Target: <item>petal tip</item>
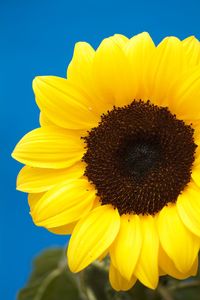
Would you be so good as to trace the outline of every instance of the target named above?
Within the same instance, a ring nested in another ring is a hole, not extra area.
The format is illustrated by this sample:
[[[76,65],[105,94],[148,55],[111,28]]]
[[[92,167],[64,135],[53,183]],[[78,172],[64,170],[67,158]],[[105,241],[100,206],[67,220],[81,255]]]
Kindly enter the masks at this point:
[[[18,146],[18,143],[11,154],[11,157],[17,161],[21,161],[20,160],[18,156],[18,148],[17,150]]]

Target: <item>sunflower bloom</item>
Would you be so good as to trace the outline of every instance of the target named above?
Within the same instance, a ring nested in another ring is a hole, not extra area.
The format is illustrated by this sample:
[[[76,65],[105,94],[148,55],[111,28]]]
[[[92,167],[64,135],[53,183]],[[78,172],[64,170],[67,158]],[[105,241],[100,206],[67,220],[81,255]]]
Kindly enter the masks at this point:
[[[182,41],[175,37],[167,37],[156,47],[148,33],[142,33],[129,39],[121,35],[117,35],[104,39],[96,51],[89,44],[82,42],[76,44],[73,57],[67,71],[67,78],[48,76],[36,77],[33,82],[33,88],[40,111],[40,127],[26,134],[17,145],[12,155],[17,160],[25,165],[18,175],[17,184],[18,190],[29,193],[28,199],[32,218],[35,224],[58,234],[72,234],[67,252],[69,266],[72,272],[79,272],[104,255],[110,255],[110,266],[109,277],[112,287],[117,290],[129,290],[137,280],[152,289],[156,289],[160,275],[168,274],[180,280],[196,274],[200,241],[200,88],[200,44],[196,38],[190,37]]]

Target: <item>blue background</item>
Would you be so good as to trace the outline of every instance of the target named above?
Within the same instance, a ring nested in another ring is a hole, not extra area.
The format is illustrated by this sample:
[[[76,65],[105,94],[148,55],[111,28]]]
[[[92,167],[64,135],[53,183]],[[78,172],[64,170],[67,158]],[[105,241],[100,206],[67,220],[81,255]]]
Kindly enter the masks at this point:
[[[200,1],[136,1],[132,0],[112,1],[105,0],[97,1],[74,1],[20,0],[16,1],[0,0],[0,94],[1,104],[0,114],[1,136],[0,141],[1,203],[0,210],[1,214],[0,221],[0,299],[5,300],[15,299],[17,290],[24,285],[30,272],[32,258],[45,247],[57,245],[64,245],[67,241],[67,237],[53,235],[41,228],[34,226],[31,220],[25,194],[15,191],[16,176],[22,165],[11,159],[10,154],[18,140],[27,132],[38,126],[38,118],[39,112],[34,101],[31,85],[32,79],[37,75],[52,75],[65,76],[67,66],[72,56],[74,44],[78,41],[87,41],[96,47],[104,37],[117,33],[123,33],[129,37],[142,31],[149,31],[156,43],[160,41],[165,35],[177,35],[180,39],[192,34],[200,39],[200,19],[199,15]]]

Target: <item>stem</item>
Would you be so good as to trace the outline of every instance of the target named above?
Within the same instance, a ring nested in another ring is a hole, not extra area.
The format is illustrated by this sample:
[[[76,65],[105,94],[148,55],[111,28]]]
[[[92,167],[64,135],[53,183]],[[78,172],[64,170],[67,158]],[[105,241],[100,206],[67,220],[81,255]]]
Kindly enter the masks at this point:
[[[185,282],[180,282],[180,283],[169,286],[169,289],[172,290],[180,289],[185,288],[196,287],[200,286],[200,280],[195,280],[191,281]]]
[[[80,274],[80,287],[83,293],[87,300],[97,300],[94,294],[90,288],[88,287],[86,287],[84,278],[84,274],[83,270]]]
[[[163,300],[174,300],[170,292],[167,288],[160,284],[159,284],[157,288],[158,293],[161,295]]]
[[[37,293],[34,298],[34,300],[41,300],[43,296],[43,295],[50,283],[60,275],[62,271],[62,269],[58,268],[53,271],[45,278],[43,282],[39,288]]]
[[[91,264],[100,270],[107,272],[108,272],[109,268],[110,267],[106,266],[104,262],[100,262],[97,260],[95,261]]]

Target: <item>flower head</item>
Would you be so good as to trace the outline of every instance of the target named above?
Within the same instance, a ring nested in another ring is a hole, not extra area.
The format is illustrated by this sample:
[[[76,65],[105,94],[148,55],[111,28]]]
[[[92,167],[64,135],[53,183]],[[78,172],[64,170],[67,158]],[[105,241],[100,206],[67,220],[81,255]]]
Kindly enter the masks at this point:
[[[67,79],[52,76],[36,77],[33,82],[36,101],[41,111],[40,121],[41,127],[30,132],[21,139],[12,154],[15,159],[25,164],[18,176],[17,185],[19,190],[29,193],[29,201],[32,217],[36,225],[44,227],[57,234],[72,234],[68,249],[68,260],[70,269],[74,272],[79,272],[95,260],[108,254],[111,260],[109,276],[111,284],[116,290],[126,290],[132,287],[137,279],[150,288],[155,288],[161,275],[168,274],[176,278],[182,279],[196,274],[200,241],[200,156],[199,152],[200,130],[200,44],[193,36],[181,41],[174,37],[167,37],[156,47],[147,33],[142,33],[129,39],[121,35],[115,35],[102,41],[96,52],[89,44],[81,42],[76,44],[73,58],[68,68]]]

